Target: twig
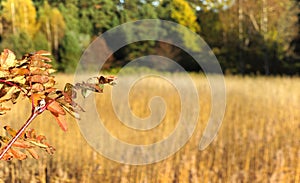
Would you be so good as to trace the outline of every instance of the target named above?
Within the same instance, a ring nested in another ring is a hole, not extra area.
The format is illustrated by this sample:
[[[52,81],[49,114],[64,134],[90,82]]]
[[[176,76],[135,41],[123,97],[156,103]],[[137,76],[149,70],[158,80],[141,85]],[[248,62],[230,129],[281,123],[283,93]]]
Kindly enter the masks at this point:
[[[0,78],[0,83],[7,84],[8,85],[17,87],[18,89],[27,95],[28,95],[28,91],[25,89],[24,89],[16,84],[12,82],[1,79]]]
[[[3,151],[2,151],[0,155],[0,159],[2,159],[6,152],[10,149],[13,144],[20,136],[31,123],[36,117],[44,111],[45,111],[47,106],[44,106],[38,110],[36,110],[38,106],[37,107],[33,107],[31,115],[25,123],[20,129],[17,133],[9,142]]]
[[[32,101],[32,111],[31,115],[25,123],[20,129],[17,133],[9,142],[5,148],[1,153],[0,156],[0,160],[2,159],[6,152],[10,149],[13,144],[20,136],[31,123],[39,114],[43,113],[52,102],[56,100],[54,99],[53,99],[49,101],[43,106],[37,105],[39,106],[34,106]]]

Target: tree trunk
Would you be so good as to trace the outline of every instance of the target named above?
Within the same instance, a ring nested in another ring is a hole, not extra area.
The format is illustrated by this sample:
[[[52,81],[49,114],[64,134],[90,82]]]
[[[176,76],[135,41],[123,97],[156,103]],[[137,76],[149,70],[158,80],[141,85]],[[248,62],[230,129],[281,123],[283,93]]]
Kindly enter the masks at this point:
[[[47,40],[48,44],[48,49],[51,53],[52,51],[52,43],[51,45],[52,41],[52,37],[51,34],[50,23],[49,18],[46,23],[46,30],[47,38],[48,42]]]
[[[1,16],[0,19],[0,38],[3,34],[3,21],[2,23],[3,20]]]
[[[262,10],[261,27],[261,31],[263,36],[264,42],[264,48],[264,66],[265,74],[268,75],[270,74],[270,67],[268,55],[268,50],[269,50],[267,45],[268,43],[267,36],[266,38],[268,31],[268,15],[267,0],[262,0]]]
[[[12,31],[15,36],[16,33],[15,18],[15,5],[13,0],[11,3],[11,9],[12,23]]]
[[[238,66],[241,74],[244,74],[245,72],[245,66],[243,56],[243,49],[244,43],[243,38],[244,40],[243,21],[244,17],[243,13],[243,6],[242,1],[244,0],[239,0],[238,5],[238,35],[239,43],[238,50],[238,62],[239,62]]]

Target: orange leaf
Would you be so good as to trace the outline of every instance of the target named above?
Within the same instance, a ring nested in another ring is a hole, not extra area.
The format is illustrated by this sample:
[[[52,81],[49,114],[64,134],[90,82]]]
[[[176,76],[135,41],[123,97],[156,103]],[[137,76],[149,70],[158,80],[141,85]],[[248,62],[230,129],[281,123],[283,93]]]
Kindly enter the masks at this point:
[[[65,116],[61,115],[56,115],[52,113],[54,115],[57,122],[60,127],[63,131],[67,131],[67,124],[65,120]]]
[[[7,113],[4,111],[9,111],[10,109],[10,108],[2,106],[1,104],[0,107],[0,115]]]
[[[51,55],[51,53],[47,51],[43,50],[40,50],[34,53],[37,55],[47,55],[45,56],[50,55]]]
[[[12,153],[8,151],[9,152],[6,152],[1,160],[9,161],[13,159],[13,154]],[[2,152],[2,151],[1,150],[1,152]]]
[[[32,85],[31,89],[38,92],[44,91],[44,86],[43,85],[39,83],[36,83]]]
[[[46,88],[50,88],[54,86],[56,82],[55,81],[54,79],[50,77],[48,82],[47,82],[42,85]]]
[[[13,154],[13,156],[19,160],[23,160],[27,158],[27,155],[24,153],[20,151],[15,150],[11,148],[10,149],[9,151]]]
[[[43,68],[47,68],[48,69],[52,67],[52,65],[42,62],[44,61],[38,60],[31,60],[31,66],[36,67]]]
[[[30,81],[32,82],[41,83],[47,83],[49,81],[49,77],[48,76],[40,75],[34,75],[30,77]]]
[[[34,138],[36,138],[36,134],[34,129],[30,129],[24,133],[26,134],[24,135],[25,139]]]
[[[26,149],[34,159],[39,159],[39,155],[37,153],[34,149],[29,149],[31,148],[27,149]]]
[[[5,126],[4,127],[4,128],[10,136],[14,137],[17,133],[17,131],[16,131],[9,126],[7,125]]]
[[[24,148],[31,148],[32,146],[28,144],[26,144],[26,141],[21,141],[17,140],[19,141],[14,142],[13,146],[15,147]]]
[[[56,88],[49,88],[45,90],[45,93],[51,93],[57,90]]]
[[[22,76],[27,75],[29,74],[29,70],[25,68],[14,68],[9,71],[13,74],[14,74]]]
[[[53,101],[47,106],[47,110],[51,111],[53,113],[58,114],[65,115],[66,113],[63,108],[62,108],[58,102],[54,101]]]
[[[42,141],[46,140],[46,137],[42,135],[38,135],[36,138],[36,139],[38,142],[42,142]]]
[[[48,154],[53,155],[55,150],[56,150],[54,147],[49,144],[45,142],[44,144],[47,146],[46,150]]]
[[[33,102],[34,106],[38,106],[39,105],[39,101],[44,98],[44,94],[35,93],[31,95],[30,100]]]
[[[37,67],[31,67],[30,69],[31,73],[30,71],[31,75],[44,75],[48,76],[50,74],[45,70],[41,69]]]

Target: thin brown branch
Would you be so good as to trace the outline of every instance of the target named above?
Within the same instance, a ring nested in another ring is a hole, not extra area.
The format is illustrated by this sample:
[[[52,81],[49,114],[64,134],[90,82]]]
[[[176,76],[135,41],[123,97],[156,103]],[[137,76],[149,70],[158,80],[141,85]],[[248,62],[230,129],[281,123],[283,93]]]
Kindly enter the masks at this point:
[[[38,115],[42,113],[37,111],[36,111],[33,110],[31,114],[31,115],[26,122],[20,129],[17,133],[9,142],[5,148],[1,153],[0,155],[0,159],[2,159],[5,154],[11,147],[14,143],[21,135],[25,130]],[[43,110],[42,112],[47,108],[42,108]]]
[[[14,86],[24,93],[25,94],[27,95],[28,94],[27,90],[26,90],[23,88],[12,82],[1,79],[0,78],[0,83],[6,84],[10,86]]]

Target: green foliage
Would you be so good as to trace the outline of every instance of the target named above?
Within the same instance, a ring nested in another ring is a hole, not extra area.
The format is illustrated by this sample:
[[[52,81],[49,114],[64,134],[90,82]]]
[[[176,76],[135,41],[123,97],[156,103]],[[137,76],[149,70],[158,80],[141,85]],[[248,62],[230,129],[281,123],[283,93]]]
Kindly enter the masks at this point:
[[[198,22],[197,21],[196,10],[192,8],[188,2],[184,0],[167,0],[162,2],[159,7],[158,6],[160,12],[159,15],[160,18],[170,20],[174,22],[176,22],[190,29],[191,31],[199,33],[200,31],[200,26]],[[189,34],[188,32],[184,31],[181,29],[177,29],[175,30],[168,30],[168,34],[172,34],[176,35],[180,38],[181,38],[185,46],[186,47],[193,51],[198,47],[198,43],[196,43],[193,39],[193,35]]]
[[[48,48],[48,43],[47,38],[42,32],[38,32],[34,37],[33,39],[34,49],[37,50],[47,50]]]
[[[108,0],[66,0],[62,1],[56,0],[51,1],[41,0],[2,0],[0,4],[0,48],[7,47],[16,50],[18,55],[33,50],[45,49],[53,53],[59,70],[71,72],[75,67],[81,53],[89,44],[93,40],[102,33],[120,24],[136,20],[158,18],[178,23],[201,35],[214,51],[224,70],[236,73],[276,73],[293,71],[295,74],[299,69],[299,48],[300,42],[297,38],[299,23],[297,15],[299,11],[298,1],[292,0],[283,1],[275,0],[262,0],[246,2],[242,0],[207,0],[203,1],[195,0],[163,0],[159,1],[153,0],[134,0],[130,1]],[[110,60],[106,68],[123,65],[137,57],[166,51],[161,45],[150,41],[146,41],[128,45],[113,56],[114,60]],[[191,35],[173,30],[167,30],[164,34],[177,34],[186,47],[192,50],[198,46]],[[189,68],[193,68],[189,58],[185,57],[184,53],[177,50],[173,53],[163,54],[182,63]],[[148,35],[149,29],[137,33],[126,32],[126,38],[129,42],[135,36]]]
[[[82,50],[79,42],[78,35],[75,33],[77,32],[69,31],[71,32],[67,32],[62,41],[61,45],[62,49],[60,49],[61,61],[61,63],[58,68],[61,71],[70,73],[75,71],[78,61],[80,58],[81,54],[81,50]]]
[[[62,130],[66,131],[68,127],[64,117],[68,113],[77,119],[81,119],[79,113],[86,111],[75,102],[77,95],[77,91],[81,91],[82,97],[87,97],[89,93],[93,92],[102,93],[105,84],[109,84],[113,85],[115,80],[114,76],[106,77],[103,76],[90,78],[86,81],[79,82],[74,84],[66,83],[64,89],[60,90],[55,87],[56,81],[54,76],[52,75],[55,71],[50,63],[51,59],[47,57],[51,54],[47,51],[41,50],[36,52],[24,54],[21,59],[16,59],[15,53],[5,48],[0,57],[0,115],[4,115],[9,110],[8,103],[16,104],[22,96],[30,101],[31,107],[31,115],[20,129],[16,131],[8,126],[3,127],[7,132],[8,136],[0,136],[0,160],[10,160],[14,158],[21,160],[27,159],[27,155],[21,149],[27,150],[33,158],[38,159],[39,157],[34,148],[38,147],[46,150],[49,154],[53,154],[55,149],[45,141],[46,137],[35,134],[34,130],[30,130],[26,131],[27,128],[35,118],[46,110],[50,112],[53,116]]]
[[[16,55],[19,56],[20,56],[29,51],[34,51],[34,43],[30,40],[32,40],[29,35],[25,32],[21,32],[16,34],[11,34],[6,37],[5,38],[1,43],[0,48],[2,49],[9,48],[7,49],[12,49],[12,48],[16,49]]]
[[[80,32],[87,34],[98,35],[115,26],[119,24],[119,21],[117,7],[113,1],[107,0],[93,0],[89,1],[79,1],[78,5],[80,8],[79,14],[79,18],[81,26]]]
[[[70,31],[80,32],[80,23],[79,16],[78,12],[79,12],[78,0],[68,0],[64,2],[66,3],[60,3],[59,5],[59,9],[64,19],[66,25],[66,29]]]

